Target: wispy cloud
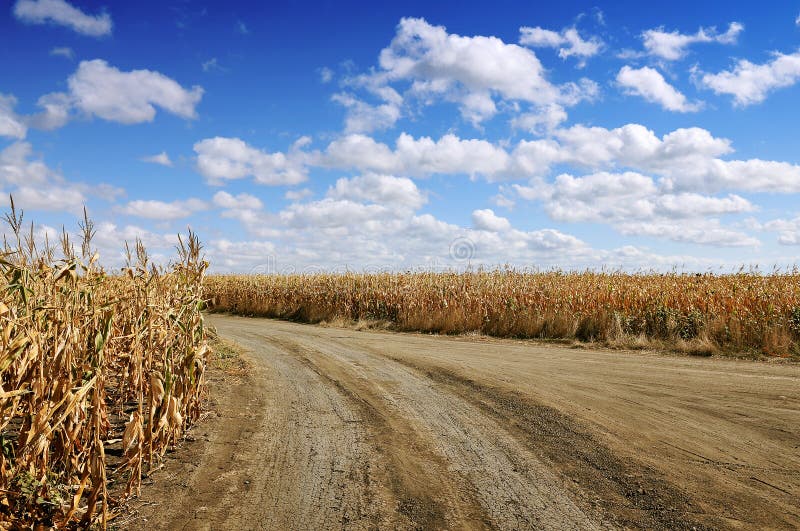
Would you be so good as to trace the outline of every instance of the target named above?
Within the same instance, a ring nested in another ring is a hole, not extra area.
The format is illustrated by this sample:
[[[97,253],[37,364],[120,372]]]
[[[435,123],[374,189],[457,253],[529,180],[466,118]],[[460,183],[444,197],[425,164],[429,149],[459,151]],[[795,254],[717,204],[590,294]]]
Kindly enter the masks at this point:
[[[47,23],[64,26],[84,35],[97,37],[111,35],[113,25],[110,15],[106,13],[91,15],[87,14],[63,0],[18,0],[14,7],[14,15],[23,22],[31,24],[43,24]]]
[[[164,150],[160,153],[155,155],[143,157],[141,160],[145,162],[158,164],[164,166],[171,167],[173,164],[167,153]]]
[[[55,47],[50,50],[50,56],[59,56],[64,57],[71,60],[75,58],[75,54],[72,48],[68,47]]]

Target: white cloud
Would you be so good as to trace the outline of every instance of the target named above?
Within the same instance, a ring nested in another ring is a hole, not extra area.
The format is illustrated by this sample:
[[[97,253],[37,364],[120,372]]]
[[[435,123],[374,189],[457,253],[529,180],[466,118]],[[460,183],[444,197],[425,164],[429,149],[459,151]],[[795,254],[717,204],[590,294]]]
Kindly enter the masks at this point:
[[[110,15],[103,13],[96,15],[89,15],[63,0],[18,0],[14,7],[14,15],[23,22],[31,24],[42,24],[49,23],[64,26],[84,35],[96,37],[110,35],[112,31],[112,21]]]
[[[778,232],[777,242],[781,245],[800,245],[800,216],[791,219],[779,218],[762,223],[754,219],[747,220],[747,224],[752,228],[759,231]]]
[[[464,119],[477,126],[498,113],[499,103],[520,102],[530,105],[532,112],[555,105],[571,106],[584,99],[594,98],[598,91],[597,84],[586,79],[557,86],[547,80],[545,70],[533,51],[515,44],[509,44],[496,37],[486,36],[464,36],[448,33],[444,27],[432,25],[420,18],[402,18],[398,26],[396,34],[390,45],[380,53],[378,69],[350,80],[352,86],[363,87],[379,96],[386,102],[398,106],[410,98],[424,105],[429,105],[440,100],[457,103]],[[412,84],[399,101],[391,101],[379,93],[394,84],[405,82]]]
[[[27,135],[27,128],[22,118],[15,113],[14,108],[17,102],[16,98],[12,95],[0,94],[0,136],[4,136],[13,138],[22,139]]]
[[[542,106],[537,112],[528,112],[519,114],[510,120],[513,128],[526,130],[536,134],[545,134],[553,130],[568,118],[566,111],[559,105]]]
[[[723,197],[706,196],[695,193],[672,193],[658,186],[653,178],[634,172],[615,173],[601,172],[580,177],[564,174],[558,175],[551,184],[539,179],[528,186],[514,185],[515,191],[524,199],[541,202],[546,213],[555,221],[609,223],[626,235],[637,234],[667,238],[677,241],[716,245],[745,245],[754,244],[752,238],[719,226],[718,222],[707,218],[714,216],[751,212],[756,209],[748,200],[733,194]],[[669,226],[693,228],[687,231],[669,230]],[[704,233],[703,228],[709,228],[709,234]],[[691,224],[682,220],[694,220]]]
[[[483,175],[490,179],[508,167],[509,163],[509,155],[502,149],[485,140],[471,139],[462,139],[452,134],[447,134],[437,140],[427,137],[415,138],[403,132],[396,141],[394,150],[370,137],[362,135],[348,135],[330,143],[321,160],[321,164],[341,168],[353,168],[364,171],[410,175],[417,177],[425,177],[435,174],[466,174],[472,176]]]
[[[208,60],[203,62],[201,65],[202,70],[207,73],[214,71],[224,71],[223,67],[218,63],[217,57],[213,57]]]
[[[75,54],[72,48],[68,47],[55,47],[50,50],[50,56],[60,56],[71,60],[74,59]]]
[[[514,44],[507,44],[498,38],[481,36],[467,37],[448,33],[443,26],[432,26],[422,19],[404,18],[399,23],[396,35],[390,46],[380,53],[380,65],[386,78],[393,80],[402,79],[441,80],[459,83],[472,91],[496,91],[506,98],[530,101],[536,103],[549,103],[559,97],[558,89],[545,80],[543,66],[533,53]]]
[[[800,14],[796,17],[795,21],[795,25],[800,26]]]
[[[300,151],[307,141],[306,137],[297,142],[287,155],[281,152],[269,153],[250,146],[245,142],[238,138],[214,137],[197,142],[193,148],[197,155],[197,167],[199,172],[206,177],[211,184],[219,185],[227,180],[239,179],[252,176],[258,184],[273,185],[291,185],[306,181],[306,169],[303,163],[304,154]]]
[[[491,182],[512,179],[544,177],[557,165],[596,171],[630,170],[660,177],[659,186],[674,193],[690,192],[715,193],[726,190],[780,193],[800,193],[800,165],[785,162],[756,159],[728,160],[721,158],[734,152],[728,139],[714,137],[708,130],[696,127],[676,129],[660,137],[643,125],[632,123],[613,129],[580,125],[552,130],[548,138],[519,141],[515,146],[503,147],[481,139],[462,139],[450,133],[437,140],[427,137],[414,138],[404,132],[398,137],[393,148],[366,135],[347,135],[331,142],[324,151],[311,153],[303,160],[306,165],[424,178],[433,175],[467,175],[473,178],[482,177]]]
[[[173,164],[165,150],[160,153],[155,155],[143,157],[141,160],[145,162],[157,164],[164,166],[171,167]]]
[[[696,171],[700,166],[705,165],[714,158],[732,152],[729,140],[715,138],[706,130],[698,128],[678,129],[659,138],[650,130],[639,124],[629,124],[615,129],[579,125],[553,131],[552,138],[532,141],[521,141],[512,152],[516,173],[529,176],[545,176],[553,164],[563,164],[594,169],[610,169],[627,168],[676,176],[692,168]]]
[[[501,208],[504,208],[508,210],[513,210],[516,205],[515,201],[506,195],[504,190],[501,186],[501,193],[495,195],[490,198],[490,202],[495,205]]]
[[[188,199],[169,202],[154,200],[137,200],[129,202],[128,204],[121,208],[121,212],[128,215],[157,220],[173,220],[188,217],[196,212],[209,209],[207,203],[198,199]]]
[[[744,30],[744,26],[737,22],[731,22],[726,32],[719,34],[715,28],[699,28],[695,34],[682,34],[677,31],[667,32],[662,28],[647,30],[642,33],[642,38],[645,49],[648,54],[670,61],[679,60],[686,55],[688,47],[695,43],[707,43],[714,42],[722,44],[735,44],[740,33]]]
[[[426,203],[427,199],[411,179],[386,175],[372,174],[367,174],[352,178],[340,178],[330,189],[327,194],[329,198],[369,202],[396,208],[408,208],[412,210],[416,210]]]
[[[498,216],[490,209],[484,209],[480,210],[474,210],[472,213],[472,221],[475,228],[479,230],[484,230],[492,232],[503,232],[511,229],[511,224],[508,219]]]
[[[235,196],[223,191],[218,191],[213,197],[213,204],[221,208],[239,210],[259,210],[263,208],[262,202],[255,196],[245,193],[241,193]]]
[[[299,201],[310,197],[313,195],[313,191],[308,188],[301,188],[303,189],[289,190],[285,192],[284,197],[289,200],[295,201]]]
[[[102,60],[98,60],[82,61],[75,72],[67,80],[68,92],[56,92],[43,95],[36,101],[42,112],[25,117],[27,124],[37,129],[52,130],[64,126],[70,119],[72,111],[76,110],[108,120],[128,124],[132,124],[152,121],[156,113],[156,107],[186,119],[197,118],[196,107],[203,95],[203,89],[196,85],[190,90],[185,89],[175,81],[157,72],[146,70],[121,71]],[[13,105],[16,101],[13,97],[0,95],[0,136],[4,127],[8,128],[14,119],[23,120],[13,115]]]
[[[120,267],[125,264],[124,243],[132,244],[138,239],[145,245],[151,258],[161,263],[160,256],[164,257],[163,263],[174,254],[174,248],[178,243],[178,238],[176,233],[159,234],[135,225],[126,225],[121,227],[114,223],[100,220],[95,223],[96,233],[92,243],[99,249],[103,265],[110,263]],[[164,254],[157,253],[164,250]]]
[[[0,183],[7,184],[37,186],[44,189],[46,183],[53,180],[58,180],[59,176],[54,172],[41,160],[29,160],[33,154],[33,149],[31,144],[27,142],[16,142],[0,151]]]
[[[726,197],[709,197],[694,193],[683,193],[679,194],[666,194],[656,199],[657,211],[666,217],[679,218],[702,217],[712,215],[735,214],[755,211],[755,207],[751,202],[738,195],[731,194]]]
[[[343,106],[348,110],[345,125],[345,132],[370,132],[389,128],[393,126],[401,116],[400,106],[391,102],[376,105],[372,105],[365,102],[348,93],[338,93],[333,96],[332,99]]]
[[[588,39],[582,38],[575,27],[565,28],[558,32],[537,27],[520,27],[520,44],[533,47],[547,47],[558,48],[558,55],[563,59],[574,56],[579,59],[579,66],[584,66],[587,59],[600,53],[603,46],[602,40],[593,36]]]
[[[627,94],[640,96],[649,101],[660,105],[667,110],[679,112],[696,112],[703,106],[698,103],[690,103],[684,95],[667,82],[658,70],[648,67],[636,69],[626,65],[621,68],[617,75],[616,80],[619,85],[624,88]]]
[[[800,245],[800,232],[796,232],[792,233],[783,233],[779,235],[778,239],[778,243],[782,245]]]
[[[319,69],[320,81],[325,84],[330,82],[333,80],[334,74],[333,70],[328,67],[323,67]]]
[[[632,123],[613,129],[580,125],[552,130],[548,138],[520,141],[514,146],[505,147],[480,139],[463,139],[450,133],[436,140],[429,137],[415,138],[405,133],[400,134],[393,147],[361,134],[346,135],[331,142],[324,150],[295,156],[302,164],[303,172],[309,166],[423,178],[435,175],[467,175],[473,178],[482,177],[491,182],[512,179],[544,177],[557,165],[596,171],[630,170],[660,177],[659,186],[676,193],[687,192],[714,193],[727,190],[779,193],[797,193],[800,189],[800,166],[791,163],[756,159],[726,161],[722,157],[733,153],[730,140],[715,137],[707,130],[695,127],[677,129],[660,137],[643,125]]]
[[[331,197],[308,203],[294,203],[279,213],[282,222],[291,227],[298,228],[344,228],[361,225],[367,226],[381,220],[392,218],[396,216],[395,210],[386,206],[377,204],[366,204],[346,199],[339,200]]]
[[[45,187],[39,187],[22,185],[16,188],[13,192],[15,202],[19,207],[36,210],[53,211],[63,211],[70,212],[77,214],[81,212],[83,206],[87,201],[86,195],[78,188],[73,186],[61,186],[52,184]]]
[[[755,64],[745,60],[739,60],[732,70],[727,70],[714,74],[705,73],[701,78],[701,83],[718,94],[728,94],[733,96],[736,105],[745,106],[762,102],[771,91],[793,85],[800,80],[800,52],[788,54],[775,53],[773,60],[763,64]]]
[[[47,166],[43,160],[35,158],[32,145],[24,141],[17,141],[0,151],[0,184],[3,188],[3,195],[12,194],[19,207],[26,209],[69,212],[75,214],[79,214],[88,197],[92,196],[106,200],[112,200],[125,192],[117,187],[101,183],[91,185],[66,181],[60,173]]]
[[[185,89],[175,81],[158,72],[147,70],[120,71],[103,60],[96,59],[91,61],[82,61],[77,70],[68,80],[71,98],[75,107],[87,113],[107,120],[130,124],[153,121],[156,113],[156,107],[186,119],[197,118],[196,107],[203,95],[203,89],[196,85],[190,90]]]
[[[70,120],[70,110],[72,106],[72,102],[70,98],[67,94],[57,92],[44,95],[39,98],[36,105],[41,108],[42,112],[33,115],[29,117],[29,124],[34,128],[46,130],[53,130],[64,126]]]
[[[705,220],[701,223],[665,221],[638,223],[621,223],[616,228],[624,235],[645,236],[663,238],[682,243],[691,243],[723,247],[755,247],[760,245],[760,240],[739,231],[729,229],[722,226],[715,220]]]

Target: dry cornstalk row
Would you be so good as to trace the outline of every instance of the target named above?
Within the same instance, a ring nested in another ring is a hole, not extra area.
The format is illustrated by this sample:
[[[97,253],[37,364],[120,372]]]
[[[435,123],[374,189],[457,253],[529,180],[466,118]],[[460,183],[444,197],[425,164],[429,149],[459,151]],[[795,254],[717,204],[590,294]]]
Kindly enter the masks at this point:
[[[559,272],[528,273],[508,270],[457,273],[338,274],[241,276],[233,275],[211,276],[206,279],[206,292],[215,310],[309,321],[384,321],[396,329],[442,333],[478,332],[499,337],[561,338],[641,345],[654,344],[704,352],[756,351],[772,356],[798,356],[800,347],[800,271],[778,272],[768,275],[746,272],[726,275],[668,274],[630,274],[611,272]]]
[[[207,353],[201,308],[203,275],[207,265],[200,256],[200,244],[193,234],[179,245],[179,260],[166,270],[153,266],[140,242],[129,255],[129,264],[120,275],[110,276],[97,264],[97,255],[91,252],[92,224],[85,218],[83,252],[77,257],[66,233],[61,237],[62,259],[54,259],[55,251],[47,241],[40,252],[32,235],[21,235],[21,213],[18,217],[12,203],[12,214],[6,217],[14,232],[0,259],[0,500],[0,530],[41,525],[63,528],[97,526],[105,528],[121,498],[139,489],[143,472],[156,465],[166,450],[200,414]],[[120,485],[110,494],[112,481]]]

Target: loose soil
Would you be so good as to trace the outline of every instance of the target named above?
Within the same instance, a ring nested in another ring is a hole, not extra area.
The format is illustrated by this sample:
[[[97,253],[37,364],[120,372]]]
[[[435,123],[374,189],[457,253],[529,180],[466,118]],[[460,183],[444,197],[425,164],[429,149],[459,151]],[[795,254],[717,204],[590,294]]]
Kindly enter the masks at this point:
[[[654,353],[586,349],[475,337],[445,337],[332,328],[270,320],[213,315],[207,318],[223,337],[242,347],[242,364],[212,370],[213,411],[189,434],[195,440],[170,454],[163,469],[151,475],[141,497],[131,503],[134,513],[115,523],[122,529],[496,529],[748,529],[755,528],[794,529],[800,527],[800,375],[799,365],[658,355]]]

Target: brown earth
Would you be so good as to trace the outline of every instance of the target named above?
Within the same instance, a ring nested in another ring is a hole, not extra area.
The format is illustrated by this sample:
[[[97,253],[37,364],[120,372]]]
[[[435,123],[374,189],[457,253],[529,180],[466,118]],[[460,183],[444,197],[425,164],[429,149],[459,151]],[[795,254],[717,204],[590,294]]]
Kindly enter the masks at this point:
[[[792,529],[800,527],[800,365],[671,356],[645,352],[623,352],[474,337],[442,337],[321,327],[270,320],[209,315],[222,336],[242,346],[248,370],[213,382],[217,412],[191,432],[196,441],[176,451],[132,505],[137,512],[116,524],[127,529],[575,529],[624,528],[654,529],[755,528]]]

